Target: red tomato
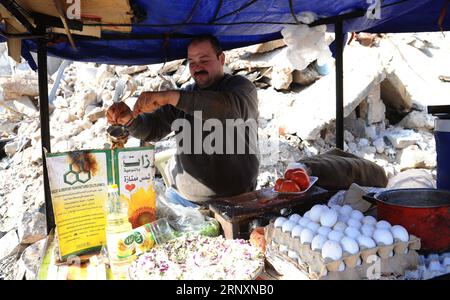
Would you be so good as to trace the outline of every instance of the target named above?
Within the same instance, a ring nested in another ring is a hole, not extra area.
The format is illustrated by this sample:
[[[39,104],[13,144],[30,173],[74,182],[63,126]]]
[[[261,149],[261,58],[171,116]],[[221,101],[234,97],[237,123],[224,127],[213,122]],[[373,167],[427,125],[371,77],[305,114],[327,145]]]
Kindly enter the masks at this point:
[[[281,186],[281,185],[285,180],[284,178],[280,178],[276,180],[274,189],[275,191],[279,191],[279,190]]]
[[[280,191],[281,192],[287,192],[285,193],[292,192],[297,192],[301,191],[297,184],[291,180],[283,180],[285,181],[281,184]]]
[[[290,176],[292,181],[294,181],[299,187],[302,191],[307,189],[309,187],[310,183],[309,177],[306,173],[299,171],[295,171],[297,172],[293,172]]]
[[[303,172],[306,174],[306,171],[304,169],[300,168],[295,168],[293,169],[289,169],[285,172],[285,176],[283,176],[287,179],[292,180],[291,175],[293,173],[298,171]]]

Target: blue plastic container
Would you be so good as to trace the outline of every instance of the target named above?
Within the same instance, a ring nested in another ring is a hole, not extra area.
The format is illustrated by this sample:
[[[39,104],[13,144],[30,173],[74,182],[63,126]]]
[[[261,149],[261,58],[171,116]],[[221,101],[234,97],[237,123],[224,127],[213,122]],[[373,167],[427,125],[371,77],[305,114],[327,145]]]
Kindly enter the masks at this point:
[[[450,119],[436,119],[435,124],[435,136],[437,159],[437,188],[440,189],[450,190]]]

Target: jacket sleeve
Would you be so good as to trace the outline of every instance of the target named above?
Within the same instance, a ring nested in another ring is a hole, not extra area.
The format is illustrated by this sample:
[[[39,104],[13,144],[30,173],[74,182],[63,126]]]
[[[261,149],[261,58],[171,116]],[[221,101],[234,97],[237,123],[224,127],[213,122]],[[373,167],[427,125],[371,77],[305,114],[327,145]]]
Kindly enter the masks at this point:
[[[135,118],[127,128],[132,136],[141,140],[152,142],[158,141],[164,137],[172,131],[171,127],[172,123],[175,119],[179,117],[180,113],[176,108],[170,105],[167,105],[162,107],[151,113],[147,113],[141,114]]]
[[[181,91],[181,95],[178,103],[176,107],[188,114],[194,115],[194,111],[201,111],[203,119],[215,118],[223,121],[227,119],[236,119],[241,118],[245,120],[249,118],[258,119],[258,107],[257,90],[253,83],[244,77],[240,76],[235,76],[227,82],[224,90],[220,91],[199,90],[189,91]]]

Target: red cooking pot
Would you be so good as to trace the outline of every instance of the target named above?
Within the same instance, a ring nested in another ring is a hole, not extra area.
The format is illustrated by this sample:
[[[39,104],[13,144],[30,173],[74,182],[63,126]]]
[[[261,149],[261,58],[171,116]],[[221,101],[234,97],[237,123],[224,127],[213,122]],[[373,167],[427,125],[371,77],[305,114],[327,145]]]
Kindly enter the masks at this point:
[[[420,238],[423,250],[428,250],[437,252],[441,252],[450,249],[450,191],[430,189],[397,189],[376,193],[372,193],[362,196],[366,200],[377,205],[377,218],[380,220],[385,220],[389,222],[393,225],[401,225],[406,228],[408,232]]]

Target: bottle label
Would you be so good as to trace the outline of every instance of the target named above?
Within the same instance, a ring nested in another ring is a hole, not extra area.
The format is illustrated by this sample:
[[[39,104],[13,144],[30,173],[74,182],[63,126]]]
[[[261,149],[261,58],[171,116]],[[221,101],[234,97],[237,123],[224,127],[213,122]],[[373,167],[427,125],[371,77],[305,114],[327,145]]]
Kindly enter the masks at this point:
[[[116,233],[118,234],[111,233],[107,233],[107,245],[109,253],[110,259],[122,260],[128,258],[136,253],[136,251],[134,243],[134,239],[131,237],[129,232],[122,233]]]
[[[151,232],[147,224],[130,231],[118,234],[107,234],[108,250],[112,259],[124,259],[129,257],[132,255],[138,255],[149,251],[155,244],[155,239]]]

